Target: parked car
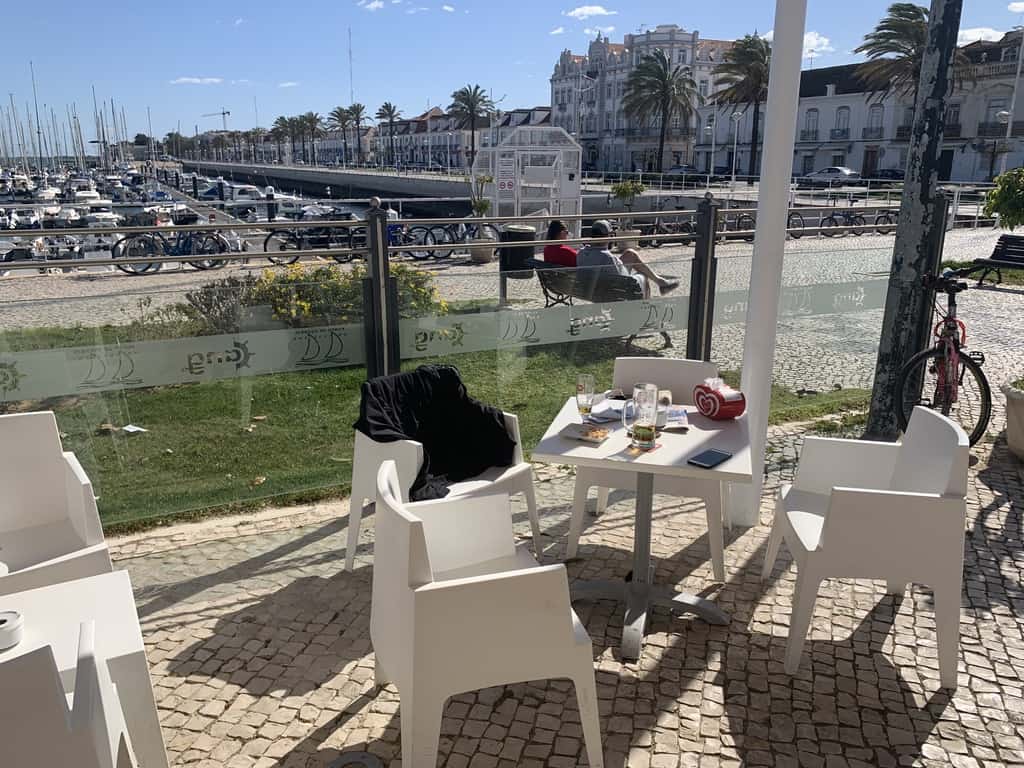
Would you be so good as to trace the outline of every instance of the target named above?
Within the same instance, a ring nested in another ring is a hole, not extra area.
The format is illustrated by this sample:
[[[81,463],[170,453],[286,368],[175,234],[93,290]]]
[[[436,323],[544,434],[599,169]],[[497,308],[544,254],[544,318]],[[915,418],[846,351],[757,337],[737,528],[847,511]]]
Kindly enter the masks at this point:
[[[873,178],[892,181],[902,181],[906,178],[903,169],[893,168],[877,170]]]
[[[798,187],[824,187],[839,186],[859,182],[861,178],[859,173],[848,167],[836,166],[831,166],[806,174],[798,179]]]
[[[674,165],[666,171],[664,175],[676,176],[680,176],[684,178],[691,176],[695,177],[700,176],[707,176],[694,166],[689,164]]]

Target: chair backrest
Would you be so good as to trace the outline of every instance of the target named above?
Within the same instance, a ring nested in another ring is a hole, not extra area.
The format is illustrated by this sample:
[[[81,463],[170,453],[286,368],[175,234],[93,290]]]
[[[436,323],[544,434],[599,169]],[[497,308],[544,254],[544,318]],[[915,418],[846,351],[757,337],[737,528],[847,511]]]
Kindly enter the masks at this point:
[[[918,405],[912,413],[907,430],[902,439],[890,486],[890,490],[924,493],[933,493],[960,496],[966,495],[967,471],[969,459],[969,440],[962,428],[950,419],[935,411]]]
[[[394,461],[388,460],[381,464],[377,477],[377,490],[375,542],[370,631],[374,650],[391,675],[400,677],[411,660],[413,609],[413,589],[432,581],[431,569],[422,522],[406,510],[401,500],[401,491]]]
[[[72,728],[83,740],[91,742],[100,768],[120,768],[135,764],[120,702],[110,677],[105,658],[97,659],[95,647],[95,621],[81,623],[71,723]]]
[[[674,404],[693,405],[693,388],[708,378],[718,377],[717,365],[709,362],[693,360],[651,357],[620,357],[615,359],[613,377],[613,387],[621,389],[627,396],[631,396],[633,385],[640,382],[648,382],[656,384],[659,389],[668,389],[672,391]]]
[[[64,465],[60,437],[54,413],[46,411],[0,416],[0,490],[0,531],[20,529],[28,526],[55,522],[67,516],[67,502]]]

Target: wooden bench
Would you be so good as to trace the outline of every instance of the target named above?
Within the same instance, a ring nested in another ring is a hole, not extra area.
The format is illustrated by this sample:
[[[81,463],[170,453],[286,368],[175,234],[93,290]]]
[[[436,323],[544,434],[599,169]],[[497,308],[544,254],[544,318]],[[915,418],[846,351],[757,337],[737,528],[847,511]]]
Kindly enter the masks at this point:
[[[1024,236],[1004,234],[999,237],[991,257],[984,259],[975,259],[973,264],[986,266],[979,279],[978,286],[982,285],[989,274],[995,271],[996,277],[994,284],[1002,282],[1001,269],[1024,269]]]
[[[584,269],[570,268],[535,260],[534,266],[545,300],[545,308],[561,305],[572,306],[577,299],[593,303],[604,303],[620,301],[639,300],[643,298],[643,293],[637,281],[627,276],[608,274],[605,268]],[[661,330],[660,334],[665,344],[665,348],[671,348],[673,344],[667,332]],[[634,334],[626,340],[627,349],[639,335]]]

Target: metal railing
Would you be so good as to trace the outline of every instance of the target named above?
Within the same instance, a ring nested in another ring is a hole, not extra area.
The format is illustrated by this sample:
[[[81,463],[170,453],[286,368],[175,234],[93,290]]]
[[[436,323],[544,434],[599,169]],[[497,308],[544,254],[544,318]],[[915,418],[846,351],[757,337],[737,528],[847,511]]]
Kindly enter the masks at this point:
[[[834,128],[830,130],[830,139],[834,141],[839,140],[848,140],[850,137],[850,132],[849,128]]]
[[[874,140],[881,140],[884,136],[884,128],[880,126],[869,126],[863,128],[862,135],[863,140],[871,141]]]

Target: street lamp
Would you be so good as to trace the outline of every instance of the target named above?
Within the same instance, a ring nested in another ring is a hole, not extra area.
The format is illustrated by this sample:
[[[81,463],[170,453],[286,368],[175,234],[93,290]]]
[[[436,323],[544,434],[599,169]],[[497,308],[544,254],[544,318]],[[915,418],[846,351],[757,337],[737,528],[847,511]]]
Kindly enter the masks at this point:
[[[712,116],[712,122],[704,127],[705,134],[710,134],[711,138],[711,149],[707,181],[708,189],[710,186],[715,169],[716,141],[717,115],[713,111]]]
[[[447,172],[449,176],[451,173],[451,143],[452,133],[448,132],[446,135],[446,158]]]
[[[731,114],[731,118],[734,122],[733,129],[734,136],[733,149],[731,185],[734,189],[736,180],[736,171],[738,155],[738,123],[743,115],[741,112],[737,111]]]
[[[1017,96],[1018,84],[1021,76],[1022,66],[1024,62],[1024,27],[1016,26],[1013,28],[1021,34],[1021,40],[1018,49],[1016,74],[1010,103],[1009,111],[1001,111],[996,116],[998,120],[1006,125],[1005,138],[1007,145],[1000,162],[1000,175],[1006,172],[1007,159],[1010,148],[1009,143],[1012,137],[1013,121]]]

